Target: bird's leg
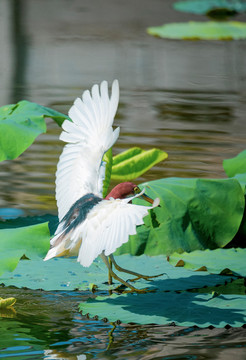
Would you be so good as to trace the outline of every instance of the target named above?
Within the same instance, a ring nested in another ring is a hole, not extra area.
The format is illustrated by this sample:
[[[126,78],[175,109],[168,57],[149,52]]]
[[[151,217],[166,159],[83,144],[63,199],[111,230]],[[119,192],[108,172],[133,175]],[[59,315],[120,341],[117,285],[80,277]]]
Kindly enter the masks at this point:
[[[112,276],[109,270],[108,275],[108,284],[111,285],[112,285]],[[112,262],[112,261],[110,258],[108,259],[109,265],[112,271],[112,265],[113,267]]]
[[[108,269],[110,275],[116,280],[117,280],[123,284],[127,287],[131,289],[131,291],[136,292],[145,292],[149,290],[144,289],[138,289],[133,286],[121,278],[119,277],[115,274],[110,266],[109,261],[107,256],[106,256],[102,253],[100,256],[106,265]]]
[[[143,275],[130,270],[125,269],[118,265],[115,260],[112,254],[110,256],[109,254],[109,259],[111,259],[111,261],[115,267],[118,271],[123,272],[136,276],[136,278],[135,279],[131,279],[128,281],[135,281],[141,278],[145,279],[146,280],[157,277],[164,275],[164,273],[157,275],[150,276],[146,275]]]

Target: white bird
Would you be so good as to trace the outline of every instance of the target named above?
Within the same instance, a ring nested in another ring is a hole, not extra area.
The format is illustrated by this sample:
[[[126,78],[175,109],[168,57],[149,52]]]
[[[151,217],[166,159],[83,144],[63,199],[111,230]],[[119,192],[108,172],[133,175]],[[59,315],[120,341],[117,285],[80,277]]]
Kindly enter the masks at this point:
[[[58,163],[56,175],[56,197],[58,209],[59,224],[54,236],[50,242],[51,247],[44,260],[48,260],[52,258],[67,255],[71,256],[78,255],[77,260],[81,265],[88,267],[100,255],[108,268],[110,276],[122,283],[133,291],[140,291],[116,275],[111,266],[110,261],[114,264],[116,269],[146,279],[152,277],[143,275],[121,268],[115,261],[113,254],[117,248],[128,241],[130,235],[136,234],[136,227],[144,223],[143,218],[148,214],[148,210],[159,205],[159,199],[152,200],[143,193],[135,184],[128,182],[117,185],[105,199],[102,198],[103,182],[105,175],[105,164],[102,157],[111,148],[118,138],[120,131],[119,127],[114,130],[112,126],[119,102],[119,88],[118,81],[114,80],[112,87],[112,93],[110,98],[108,92],[108,85],[106,81],[92,87],[91,93],[87,90],[82,94],[82,99],[77,98],[68,113],[71,120],[65,120],[62,125],[63,130],[59,138],[67,143],[64,148]],[[135,205],[130,202],[136,197],[141,197],[152,203],[152,206],[145,206]]]

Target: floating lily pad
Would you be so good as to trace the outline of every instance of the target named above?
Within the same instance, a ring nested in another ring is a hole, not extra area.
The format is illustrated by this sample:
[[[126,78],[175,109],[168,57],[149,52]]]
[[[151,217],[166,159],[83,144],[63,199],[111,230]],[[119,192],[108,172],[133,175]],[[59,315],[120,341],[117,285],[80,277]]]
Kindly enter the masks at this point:
[[[177,325],[182,326],[192,326],[207,327],[211,325],[216,327],[221,328],[228,324],[234,327],[239,327],[246,323],[246,298],[242,295],[219,295],[215,298],[212,294],[180,293],[171,292],[167,293],[156,292],[158,293],[137,294],[130,294],[114,295],[107,297],[98,297],[95,299],[90,299],[86,302],[80,304],[80,309],[84,315],[88,313],[91,317],[97,315],[100,319],[106,318],[111,322],[119,320],[124,323],[134,322],[140,324],[146,324],[153,323],[165,325],[173,322]]]
[[[209,14],[211,11],[216,10],[225,10],[233,12],[233,14],[237,13],[244,12],[246,11],[246,4],[244,0],[238,0],[234,1],[228,0],[208,0],[204,1],[198,0],[190,0],[186,1],[179,1],[173,4],[174,9],[179,11],[192,13],[202,15]]]
[[[41,260],[21,260],[15,270],[11,273],[5,273],[1,278],[1,282],[8,286],[13,285],[19,287],[26,287],[32,289],[57,290],[72,290],[76,289],[85,290],[90,290],[93,288],[98,291],[105,290],[110,290],[121,284],[115,280],[112,286],[107,285],[108,273],[107,268],[99,257],[89,268],[82,267],[75,259],[69,258],[56,258],[45,262]],[[165,273],[161,277],[153,278],[151,281],[139,280],[134,284],[138,288],[143,288],[147,287],[164,291],[177,291],[198,288],[205,286],[213,286],[230,281],[233,277],[229,276],[211,275],[204,272],[195,272],[182,268],[176,268],[169,264],[164,256],[151,257],[145,256],[134,257],[129,255],[124,255],[115,257],[117,262],[123,267],[140,273],[143,272],[148,275],[155,275]],[[126,280],[133,276],[118,272],[119,276]]]
[[[173,273],[167,268],[168,279],[164,280],[157,278],[154,283],[159,285],[155,293],[137,294],[127,294],[107,296],[100,296],[94,299],[90,299],[86,302],[80,304],[80,309],[83,314],[87,314],[91,317],[98,316],[99,319],[106,318],[111,322],[119,320],[124,323],[134,322],[140,324],[154,323],[164,325],[175,322],[176,325],[183,326],[193,326],[206,327],[211,325],[216,327],[221,328],[229,324],[230,326],[237,327],[244,325],[246,321],[246,304],[245,287],[243,282],[239,280],[235,285],[226,281],[227,285],[211,287],[202,287],[203,281],[201,281],[197,289],[186,291],[176,291],[187,282],[183,267],[175,267]],[[191,259],[203,259],[203,261],[199,261],[195,263],[195,268],[205,263],[208,269],[216,269],[217,272],[230,264],[230,267],[236,269],[236,273],[245,274],[244,267],[245,251],[231,249],[227,250],[223,250],[223,254],[219,253],[220,249],[213,252],[194,252]],[[169,279],[169,292],[162,287],[161,283],[168,282]],[[208,272],[198,271],[193,273],[199,276]],[[181,260],[178,254],[174,262]],[[176,278],[178,280],[179,286],[174,283]],[[208,256],[208,253],[213,253],[213,258]],[[184,263],[186,263],[186,256],[184,256]],[[176,277],[171,277],[176,272]],[[170,287],[171,283],[176,285]],[[223,255],[227,252],[227,256]],[[188,256],[192,254],[185,254]]]
[[[175,23],[165,24],[161,26],[155,27],[148,27],[147,32],[151,35],[163,38],[173,39],[192,40],[230,40],[234,39],[237,40],[246,38],[246,23],[242,22],[195,22],[191,21],[186,23]]]
[[[169,260],[170,264],[177,266],[181,266],[179,261],[182,261],[182,266],[188,269],[197,270],[202,268],[210,273],[218,274],[223,272],[223,271],[228,273],[229,271],[237,275],[246,277],[246,269],[245,265],[246,253],[246,249],[222,249],[199,251],[194,251],[190,253],[177,254],[177,253],[170,255]]]
[[[234,278],[230,276],[212,275],[205,272],[195,272],[182,268],[176,268],[169,264],[164,256],[152,257],[143,256],[135,257],[126,255],[116,257],[116,261],[123,267],[140,272],[144,269],[145,273],[153,275],[164,272],[165,274],[150,281],[141,280],[135,283],[135,287],[154,289],[154,293],[139,294],[115,295],[108,297],[99,297],[95,300],[90,300],[86,303],[81,303],[80,308],[84,314],[88,313],[92,316],[97,315],[101,318],[107,317],[111,322],[119,319],[124,322],[136,322],[142,324],[148,323],[167,324],[174,321],[179,325],[186,326],[197,325],[203,327],[210,325],[221,327],[228,323],[232,326],[241,326],[245,321],[245,308],[242,304],[245,297],[238,295],[220,295],[213,297],[212,288],[218,289],[218,285],[229,283]],[[1,280],[6,285],[13,285],[19,287],[27,287],[31,289],[57,290],[70,291],[74,289],[93,291],[109,290],[119,286],[118,282],[110,286],[105,283],[107,279],[107,269],[103,262],[99,259],[88,268],[83,267],[73,259],[56,258],[45,262],[41,260],[21,260],[13,273],[5,273]],[[202,294],[192,293],[191,290],[203,288],[208,285],[209,294]],[[121,276],[126,280],[130,275]]]

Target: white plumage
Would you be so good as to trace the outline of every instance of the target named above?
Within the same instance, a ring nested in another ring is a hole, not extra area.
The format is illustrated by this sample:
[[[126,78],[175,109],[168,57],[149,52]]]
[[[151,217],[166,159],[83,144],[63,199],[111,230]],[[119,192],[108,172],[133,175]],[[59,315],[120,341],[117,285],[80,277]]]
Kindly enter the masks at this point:
[[[143,218],[148,214],[148,210],[159,205],[159,198],[149,207],[130,204],[133,198],[144,195],[143,191],[130,198],[102,200],[102,193],[103,180],[105,175],[105,165],[102,160],[106,151],[113,146],[119,135],[119,128],[113,130],[112,126],[119,100],[119,88],[118,81],[114,80],[112,87],[112,94],[109,98],[107,81],[103,81],[100,86],[96,85],[92,87],[91,93],[87,90],[82,94],[82,99],[77,98],[69,111],[70,120],[65,120],[62,126],[63,130],[61,134],[60,139],[67,143],[64,148],[58,163],[56,175],[56,195],[58,210],[59,224],[55,234],[51,241],[51,247],[44,260],[48,260],[56,256],[69,255],[78,255],[78,261],[84,266],[89,266],[97,256],[101,255],[108,267],[107,256],[112,256],[116,249],[128,241],[129,235],[136,234],[136,226],[143,224]],[[133,287],[119,278],[112,272],[118,280],[133,289]]]
[[[105,152],[112,147],[119,135],[119,127],[113,131],[112,125],[117,108],[119,99],[119,86],[116,79],[112,85],[112,95],[109,99],[107,82],[103,81],[100,86],[100,92],[98,84],[92,87],[91,96],[88,90],[84,92],[81,99],[77,98],[68,113],[72,121],[66,120],[62,124],[63,131],[60,136],[60,139],[67,143],[64,148],[58,163],[56,175],[56,194],[59,222],[64,216],[73,204],[80,198],[87,193],[93,193],[102,197],[102,187],[105,171],[102,159]]]
[[[61,222],[51,242],[52,247],[46,256],[45,260],[58,256],[69,254],[72,255],[79,255],[77,260],[82,265],[86,267],[90,266],[94,260],[102,253],[107,256],[115,252],[116,249],[128,241],[130,235],[136,234],[136,226],[143,224],[143,217],[148,214],[148,210],[155,206],[158,206],[159,202],[157,201],[150,207],[128,204],[132,199],[140,195],[144,192],[127,199],[118,199],[102,200],[90,210],[85,220],[78,225],[75,229],[64,234],[67,228],[65,220]]]

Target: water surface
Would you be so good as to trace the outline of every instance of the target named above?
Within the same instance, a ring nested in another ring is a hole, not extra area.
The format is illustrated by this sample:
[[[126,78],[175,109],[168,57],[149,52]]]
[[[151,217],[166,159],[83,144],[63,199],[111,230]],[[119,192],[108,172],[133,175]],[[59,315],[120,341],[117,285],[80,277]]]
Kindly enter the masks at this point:
[[[135,181],[139,183],[165,177],[188,177],[219,178],[226,177],[222,165],[223,159],[233,157],[245,148],[246,78],[246,41],[199,41],[191,42],[162,40],[146,35],[146,27],[174,21],[205,20],[205,18],[176,12],[172,9],[172,0],[101,1],[57,0],[44,1],[38,0],[1,0],[0,5],[1,84],[0,95],[0,106],[26,99],[66,113],[76,97],[81,95],[82,91],[105,79],[111,83],[114,78],[119,78],[121,94],[115,125],[121,127],[121,135],[113,150],[115,154],[136,145],[146,149],[157,147],[169,153],[168,160],[157,165]],[[179,359],[245,359],[245,329],[205,329],[150,325],[142,326],[121,324],[112,332],[113,326],[107,322],[89,319],[77,312],[77,304],[92,294],[78,293],[32,291],[25,289],[1,288],[1,297],[14,296],[18,299],[14,311],[1,316],[0,358],[33,359]],[[40,135],[31,147],[16,160],[0,163],[0,200],[1,214],[7,218],[8,211],[14,216],[57,214],[54,190],[56,165],[63,146],[59,140],[60,128],[52,121],[47,119],[47,133]],[[237,20],[245,20],[245,15],[241,15]]]

